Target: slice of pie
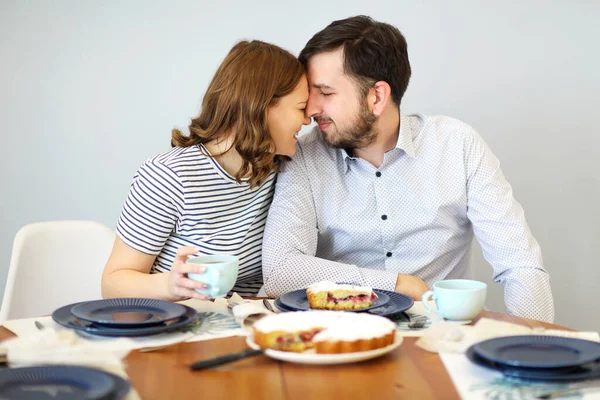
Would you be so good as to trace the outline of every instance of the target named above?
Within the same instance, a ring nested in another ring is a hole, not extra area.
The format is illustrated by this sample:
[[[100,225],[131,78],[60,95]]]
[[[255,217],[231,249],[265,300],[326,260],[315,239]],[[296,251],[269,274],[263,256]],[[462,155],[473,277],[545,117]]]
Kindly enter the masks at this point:
[[[310,308],[312,309],[335,310],[355,310],[370,307],[378,298],[371,288],[358,286],[347,284],[337,284],[333,282],[324,281],[313,284],[308,287],[306,292]]]

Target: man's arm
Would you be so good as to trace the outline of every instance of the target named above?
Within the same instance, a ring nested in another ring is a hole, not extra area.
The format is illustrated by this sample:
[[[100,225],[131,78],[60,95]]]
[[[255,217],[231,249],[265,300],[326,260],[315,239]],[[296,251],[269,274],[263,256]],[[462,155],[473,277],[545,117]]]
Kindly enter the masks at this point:
[[[543,267],[541,248],[532,235],[526,222],[523,209],[513,196],[512,188],[503,175],[498,160],[478,134],[470,128],[465,143],[465,160],[467,183],[467,215],[473,226],[475,234],[482,248],[484,257],[494,268],[494,281],[504,285],[504,296],[507,309],[510,314],[550,322],[554,320],[554,308],[549,276]]]
[[[264,235],[262,257],[265,291],[271,297],[280,295],[286,292],[305,287],[315,282],[324,280],[353,283],[392,291],[397,289],[410,296],[418,297],[423,289],[414,282],[417,278],[382,270],[368,269],[315,257],[318,237],[317,216],[310,183],[305,166],[302,151],[299,145],[298,151],[293,160],[285,162],[277,178],[275,194],[268,216]]]

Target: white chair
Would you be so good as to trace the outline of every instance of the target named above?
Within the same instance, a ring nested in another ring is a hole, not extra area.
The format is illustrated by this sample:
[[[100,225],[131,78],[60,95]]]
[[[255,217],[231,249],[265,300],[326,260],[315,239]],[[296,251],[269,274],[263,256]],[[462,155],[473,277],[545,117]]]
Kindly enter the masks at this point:
[[[80,301],[101,299],[101,276],[111,251],[115,237],[114,232],[101,223],[90,221],[54,221],[29,224],[21,228],[15,236],[9,270],[3,299],[0,311],[0,322],[11,319],[33,317],[48,315],[61,306]]]

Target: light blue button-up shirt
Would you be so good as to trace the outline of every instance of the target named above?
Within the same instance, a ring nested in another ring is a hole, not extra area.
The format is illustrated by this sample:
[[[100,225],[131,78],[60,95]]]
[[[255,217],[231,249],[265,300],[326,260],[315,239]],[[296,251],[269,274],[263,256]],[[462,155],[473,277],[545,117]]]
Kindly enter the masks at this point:
[[[277,180],[275,196],[268,217],[263,246],[263,276],[267,294],[274,296],[323,280],[349,282],[394,291],[398,273],[417,275],[430,286],[438,280],[469,277],[470,246],[474,233],[481,245],[485,257],[494,269],[494,281],[505,284],[505,303],[510,314],[552,322],[554,310],[548,275],[543,267],[540,248],[527,226],[522,207],[515,200],[510,186],[502,174],[498,161],[478,134],[469,126],[450,117],[402,116],[397,146],[386,153],[379,169],[363,159],[349,155],[346,150],[333,148],[324,143],[317,128],[300,138],[296,155],[283,165]]]

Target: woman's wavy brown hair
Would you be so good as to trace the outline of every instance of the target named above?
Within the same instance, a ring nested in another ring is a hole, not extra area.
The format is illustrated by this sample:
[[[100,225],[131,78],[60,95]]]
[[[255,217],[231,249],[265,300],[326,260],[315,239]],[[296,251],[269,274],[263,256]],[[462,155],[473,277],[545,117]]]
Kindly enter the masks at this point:
[[[234,177],[239,182],[248,175],[248,183],[253,187],[260,185],[276,167],[276,162],[279,157],[275,155],[273,142],[267,128],[267,113],[269,106],[275,105],[279,99],[293,91],[306,71],[301,63],[290,53],[274,45],[259,41],[241,41],[232,48],[219,67],[208,88],[203,99],[200,115],[192,120],[189,126],[189,136],[185,136],[177,129],[172,130],[171,146],[187,147],[225,138],[231,131],[235,131],[233,146],[243,160],[242,167]]]

